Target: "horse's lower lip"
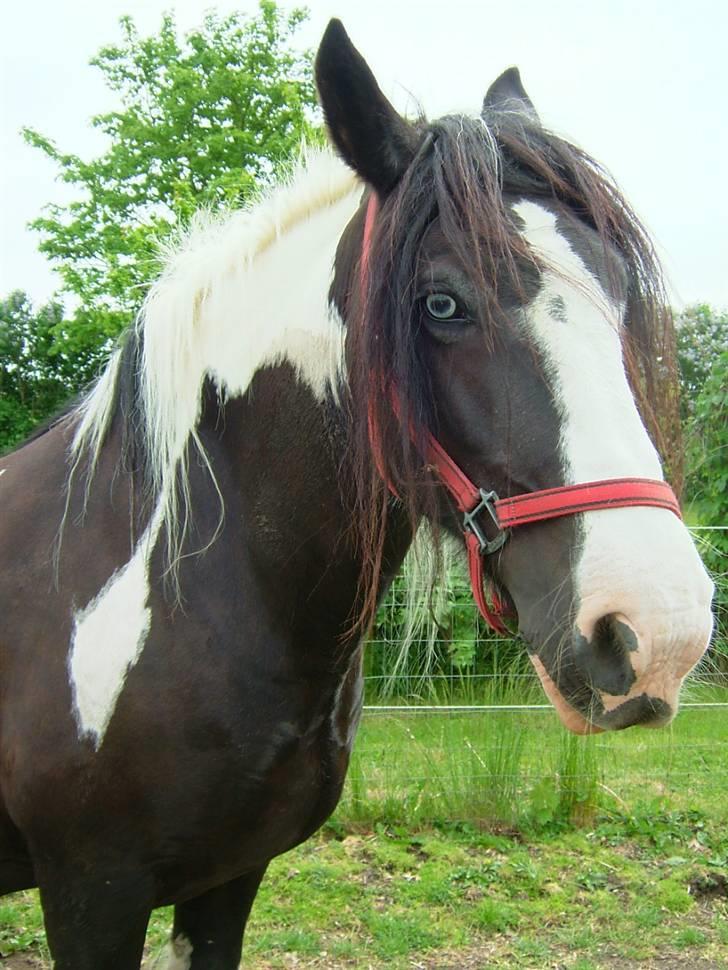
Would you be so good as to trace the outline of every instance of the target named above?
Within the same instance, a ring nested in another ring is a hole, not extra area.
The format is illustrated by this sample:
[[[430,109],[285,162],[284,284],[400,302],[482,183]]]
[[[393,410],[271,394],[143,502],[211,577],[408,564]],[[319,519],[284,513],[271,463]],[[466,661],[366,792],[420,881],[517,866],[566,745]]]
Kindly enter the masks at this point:
[[[567,702],[546,670],[540,659],[535,655],[531,655],[531,660],[537,672],[545,692],[548,698],[554,707],[563,725],[573,733],[581,735],[602,733],[603,729],[589,722]]]

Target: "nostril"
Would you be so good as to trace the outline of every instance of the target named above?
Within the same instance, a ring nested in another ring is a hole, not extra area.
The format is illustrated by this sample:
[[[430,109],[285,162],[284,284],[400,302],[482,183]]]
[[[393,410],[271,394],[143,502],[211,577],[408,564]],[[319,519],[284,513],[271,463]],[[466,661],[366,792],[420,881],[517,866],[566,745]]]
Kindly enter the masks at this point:
[[[623,654],[627,651],[637,650],[637,642],[635,634],[616,613],[610,613],[598,619],[594,627],[593,637],[602,649],[611,651],[617,654]]]
[[[632,659],[639,646],[636,634],[619,614],[611,613],[601,617],[596,621],[588,638],[577,631],[574,642],[575,663],[594,688],[615,696],[621,696],[627,694],[637,678]]]

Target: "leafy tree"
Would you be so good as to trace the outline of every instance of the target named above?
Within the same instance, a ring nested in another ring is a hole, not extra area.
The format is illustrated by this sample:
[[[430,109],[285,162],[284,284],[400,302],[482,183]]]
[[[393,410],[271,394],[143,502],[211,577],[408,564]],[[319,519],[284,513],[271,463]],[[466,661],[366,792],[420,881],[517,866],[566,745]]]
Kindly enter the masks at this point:
[[[707,381],[721,352],[728,346],[728,312],[720,312],[713,309],[707,304],[697,304],[686,308],[677,316],[676,324],[678,364],[681,389],[681,410],[683,421],[694,415],[697,400]]]
[[[689,432],[688,451],[693,487],[693,498],[705,517],[718,524],[728,525],[728,348],[715,357],[711,370],[694,402],[693,413],[688,426]]]
[[[715,310],[706,304],[698,304],[683,311],[677,318],[678,361],[684,436],[686,441],[687,463],[686,491],[703,524],[728,525],[728,401],[726,386],[728,379],[728,313]]]
[[[65,291],[74,294],[82,307],[75,315],[75,326],[64,334],[69,349],[102,356],[134,314],[154,273],[159,243],[197,208],[240,202],[275,173],[305,137],[317,137],[311,122],[316,101],[309,54],[294,51],[291,40],[306,14],[299,9],[285,15],[272,0],[261,0],[257,16],[207,14],[202,25],[179,41],[173,16],[165,15],[158,35],[141,37],[130,17],[121,19],[122,43],[103,48],[92,61],[120,100],[121,109],[92,118],[92,124],[108,136],[109,146],[100,157],[87,161],[61,151],[52,140],[33,130],[24,130],[25,139],[59,164],[61,179],[79,189],[79,199],[67,205],[50,204],[32,226],[41,233],[40,249],[57,265]]]
[[[56,336],[65,334],[67,326],[62,305],[55,300],[35,311],[28,296],[20,291],[14,291],[7,299],[0,301],[0,451],[11,446],[28,434],[37,423],[56,411],[91,375],[92,364],[87,360],[73,359],[55,348]]]
[[[686,308],[677,318],[678,363],[681,386],[681,407],[686,445],[686,491],[694,518],[708,530],[697,533],[703,559],[716,580],[717,591],[714,605],[718,627],[716,649],[724,665],[728,660],[728,533],[725,529],[728,525],[728,312],[719,312],[705,303]]]
[[[718,626],[717,647],[728,664],[728,529],[728,463],[728,349],[715,356],[710,371],[693,403],[693,412],[688,424],[688,462],[690,491],[693,500],[692,504],[702,526],[710,527],[708,531],[700,534],[701,553],[716,582],[715,612]]]

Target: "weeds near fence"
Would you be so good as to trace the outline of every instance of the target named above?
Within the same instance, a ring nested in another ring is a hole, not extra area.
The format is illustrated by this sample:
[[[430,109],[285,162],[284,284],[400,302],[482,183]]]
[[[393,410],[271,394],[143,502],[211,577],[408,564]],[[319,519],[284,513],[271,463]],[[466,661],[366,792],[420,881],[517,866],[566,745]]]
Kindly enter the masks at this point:
[[[581,738],[566,733],[547,704],[522,643],[497,639],[485,630],[476,613],[467,581],[454,565],[436,598],[411,587],[421,573],[410,568],[396,581],[380,614],[368,652],[365,698],[369,705],[352,758],[349,779],[337,816],[346,824],[369,825],[381,821],[415,824],[447,819],[465,819],[495,825],[530,827],[588,822],[600,810],[623,810],[638,797],[668,798],[678,791],[683,802],[699,792],[702,804],[717,791],[728,800],[728,648],[720,641],[699,665],[683,691],[683,702],[724,707],[683,710],[673,727],[655,733],[646,729]],[[727,582],[725,571],[715,578],[719,584]]]
[[[337,814],[340,824],[370,827],[376,823],[419,825],[455,819],[496,827],[531,829],[554,825],[587,824],[599,810],[625,811],[637,802],[653,797],[677,808],[728,804],[728,722],[723,708],[684,709],[672,727],[659,731],[642,729],[583,738],[567,734],[550,710],[417,714],[404,707],[401,714],[366,714],[354,749],[348,781]]]

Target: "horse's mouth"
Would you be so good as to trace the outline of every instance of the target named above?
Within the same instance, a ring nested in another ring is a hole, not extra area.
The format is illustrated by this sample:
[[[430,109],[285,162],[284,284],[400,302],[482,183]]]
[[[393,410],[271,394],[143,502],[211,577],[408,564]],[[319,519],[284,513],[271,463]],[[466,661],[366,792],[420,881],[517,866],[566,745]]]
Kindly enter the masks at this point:
[[[535,654],[531,654],[530,658],[537,672],[546,695],[554,707],[563,725],[575,734],[582,735],[602,733],[603,729],[590,722],[566,701],[541,661]]]

